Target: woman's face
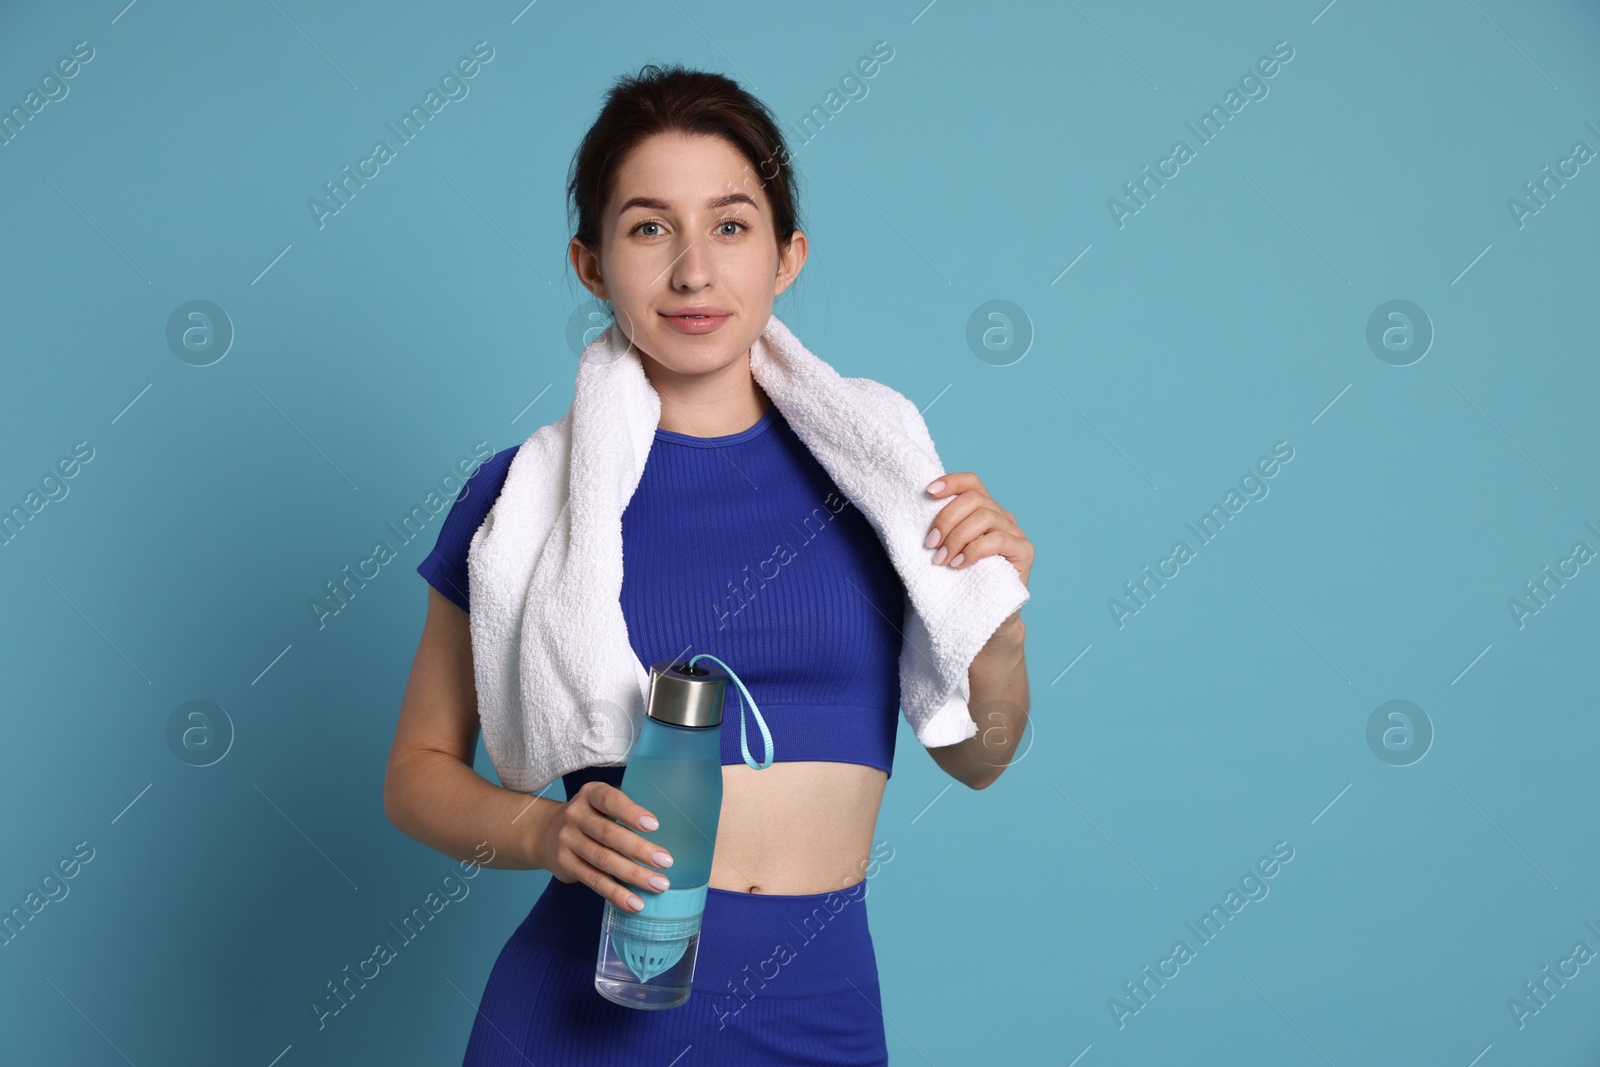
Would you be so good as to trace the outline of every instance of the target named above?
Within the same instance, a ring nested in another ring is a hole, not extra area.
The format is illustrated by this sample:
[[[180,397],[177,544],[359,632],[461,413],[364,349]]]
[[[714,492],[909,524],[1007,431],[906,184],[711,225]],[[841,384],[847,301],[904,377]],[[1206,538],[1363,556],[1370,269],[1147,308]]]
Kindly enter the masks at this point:
[[[746,354],[770,318],[775,297],[787,288],[805,260],[806,238],[797,229],[787,251],[780,253],[768,198],[745,158],[721,137],[667,133],[648,137],[618,168],[615,185],[601,221],[598,255],[574,239],[569,250],[580,280],[597,298],[610,300],[619,325],[636,349],[673,374],[696,375],[723,369]]]

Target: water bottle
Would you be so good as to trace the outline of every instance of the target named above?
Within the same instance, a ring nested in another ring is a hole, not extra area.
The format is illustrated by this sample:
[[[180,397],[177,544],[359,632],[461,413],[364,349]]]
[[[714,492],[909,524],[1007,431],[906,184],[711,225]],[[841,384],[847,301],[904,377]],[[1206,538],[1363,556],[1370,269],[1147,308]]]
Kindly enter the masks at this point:
[[[702,653],[686,661],[663,660],[652,665],[642,729],[629,755],[620,788],[627,796],[656,815],[660,827],[645,836],[673,856],[669,890],[658,892],[625,883],[645,904],[637,913],[606,902],[594,982],[598,992],[613,1002],[639,1009],[656,1010],[682,1006],[690,996],[722,799],[721,732],[724,701],[730,676],[746,699],[749,693],[733,671],[695,665],[705,658],[727,667],[715,657]],[[752,699],[751,704],[765,744],[765,760],[758,764],[750,756],[741,705],[741,744],[746,764],[760,770],[772,764],[772,738]]]

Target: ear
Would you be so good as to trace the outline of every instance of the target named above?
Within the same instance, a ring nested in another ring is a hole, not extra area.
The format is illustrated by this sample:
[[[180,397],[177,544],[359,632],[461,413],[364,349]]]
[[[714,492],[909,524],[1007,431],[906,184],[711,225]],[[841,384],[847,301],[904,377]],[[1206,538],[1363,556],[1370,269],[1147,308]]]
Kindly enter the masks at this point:
[[[807,239],[803,231],[796,229],[792,235],[788,246],[780,249],[780,256],[774,288],[774,297],[784,292],[797,277],[807,257],[808,251]]]
[[[574,236],[569,245],[569,254],[575,274],[587,290],[599,300],[610,300],[609,294],[600,270],[598,257],[581,241]]]

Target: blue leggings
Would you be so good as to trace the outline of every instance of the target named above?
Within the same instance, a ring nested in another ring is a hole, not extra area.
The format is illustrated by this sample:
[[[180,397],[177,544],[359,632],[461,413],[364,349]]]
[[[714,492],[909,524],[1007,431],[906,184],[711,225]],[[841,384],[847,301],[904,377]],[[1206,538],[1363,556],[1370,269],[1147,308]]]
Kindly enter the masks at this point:
[[[867,919],[865,880],[845,890],[805,895],[752,894],[709,888],[690,999],[677,1009],[640,1010],[613,1003],[596,992],[593,981],[605,900],[585,885],[553,879],[505,945],[489,976],[467,1046],[463,1067],[594,1067],[651,1063],[660,1067],[743,1067],[841,1065],[886,1067],[888,1061],[876,961]]]

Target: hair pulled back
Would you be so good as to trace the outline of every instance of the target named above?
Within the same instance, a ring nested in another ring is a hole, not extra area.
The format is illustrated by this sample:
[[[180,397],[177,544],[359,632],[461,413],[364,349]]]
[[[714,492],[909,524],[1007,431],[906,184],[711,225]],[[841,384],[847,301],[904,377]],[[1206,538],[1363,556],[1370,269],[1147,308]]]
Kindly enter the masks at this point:
[[[601,111],[577,148],[569,172],[567,191],[575,238],[598,254],[602,215],[615,186],[616,173],[631,152],[652,135],[668,132],[720,136],[747,160],[770,205],[779,249],[786,248],[798,226],[798,177],[791,163],[791,154],[772,114],[763,103],[722,74],[672,65],[647,64],[634,74],[620,76],[608,92]]]

